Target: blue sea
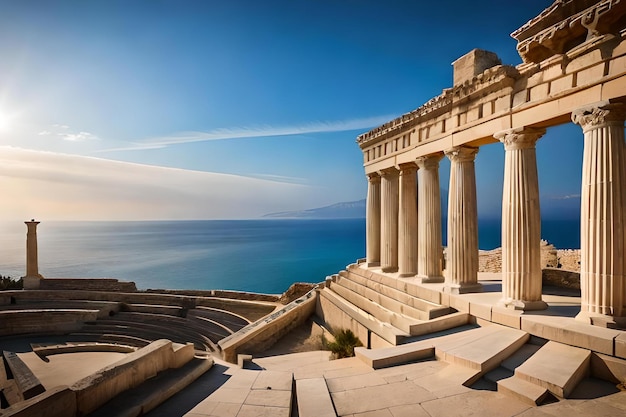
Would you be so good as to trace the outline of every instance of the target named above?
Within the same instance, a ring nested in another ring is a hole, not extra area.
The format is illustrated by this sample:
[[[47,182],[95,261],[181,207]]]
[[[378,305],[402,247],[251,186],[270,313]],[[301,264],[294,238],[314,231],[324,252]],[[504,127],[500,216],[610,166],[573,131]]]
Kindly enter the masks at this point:
[[[182,289],[225,289],[269,293],[282,293],[294,282],[318,282],[365,255],[365,219],[305,220],[266,220],[180,221],[145,222],[43,222],[38,226],[39,270],[45,277],[106,277],[134,281],[140,289],[157,288]],[[0,275],[18,277],[24,275],[26,226],[20,222],[1,226],[0,247]],[[579,248],[579,221],[543,221],[542,237],[560,248]],[[481,249],[491,249],[500,246],[500,222],[485,220],[479,224],[479,245]]]

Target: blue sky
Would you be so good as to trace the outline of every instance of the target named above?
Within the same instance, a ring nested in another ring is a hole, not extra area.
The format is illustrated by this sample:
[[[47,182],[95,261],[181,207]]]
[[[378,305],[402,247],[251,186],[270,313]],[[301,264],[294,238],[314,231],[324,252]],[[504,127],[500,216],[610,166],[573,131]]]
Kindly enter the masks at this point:
[[[509,34],[550,5],[550,1],[531,0],[522,2],[302,0],[264,1],[109,0],[105,1],[0,0],[0,185],[5,195],[0,213],[4,219],[187,219],[256,217],[268,212],[302,209],[365,198],[366,188],[361,153],[355,141],[357,135],[419,106],[452,84],[452,62],[475,47],[495,51],[506,65],[521,63]],[[561,206],[580,194],[580,163],[582,156],[582,132],[572,125],[552,129],[537,145],[543,211],[563,213]],[[496,144],[481,148],[477,161],[480,216],[498,216],[502,189],[503,147]],[[445,159],[441,167],[442,188],[447,188],[449,165]]]

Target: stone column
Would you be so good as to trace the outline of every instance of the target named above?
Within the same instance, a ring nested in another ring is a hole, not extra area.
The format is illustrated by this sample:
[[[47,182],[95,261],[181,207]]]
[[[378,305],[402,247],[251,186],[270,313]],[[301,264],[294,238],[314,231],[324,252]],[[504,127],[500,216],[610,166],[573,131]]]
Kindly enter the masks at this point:
[[[376,173],[368,174],[368,188],[367,195],[366,218],[367,225],[366,228],[366,261],[368,267],[380,266],[381,240],[381,200],[380,196],[381,192],[381,180],[380,175]]]
[[[383,272],[396,272],[398,269],[398,219],[399,197],[399,177],[398,170],[392,167],[381,171],[381,192],[382,196],[381,213],[381,268]]]
[[[464,147],[460,146],[444,152],[451,162],[448,208],[448,229],[446,281],[445,290],[457,294],[482,291],[482,285],[478,283],[478,228],[475,172],[474,161],[479,148]]]
[[[440,199],[440,190],[438,169],[442,154],[435,154],[416,158],[416,162],[419,168],[418,174],[419,180],[418,197],[418,275],[424,283],[432,283],[445,282],[442,273],[442,261],[443,257],[442,244],[441,210]]]
[[[414,276],[417,272],[417,176],[416,178],[417,167],[414,163],[400,164],[400,190],[399,197],[400,201],[399,222],[399,270],[400,276]]]
[[[505,163],[502,212],[502,288],[503,298],[499,303],[511,309],[522,310],[539,310],[547,308],[547,304],[542,300],[542,275],[540,257],[541,223],[538,180],[535,145],[537,140],[545,133],[545,129],[531,128],[515,128],[497,133],[493,136],[505,144]]]
[[[24,289],[39,289],[39,281],[44,277],[39,274],[38,267],[38,259],[37,236],[36,228],[40,222],[33,220],[25,222],[27,226],[26,257],[26,275],[24,278]]]
[[[626,224],[626,151],[624,143],[624,128],[625,110],[623,105],[604,102],[576,110],[572,114],[572,121],[581,126],[584,133],[584,143],[581,200],[581,313],[575,318],[589,323],[606,326],[612,326],[626,322],[624,304],[626,300],[626,286],[624,282],[626,278],[626,244],[625,240]]]

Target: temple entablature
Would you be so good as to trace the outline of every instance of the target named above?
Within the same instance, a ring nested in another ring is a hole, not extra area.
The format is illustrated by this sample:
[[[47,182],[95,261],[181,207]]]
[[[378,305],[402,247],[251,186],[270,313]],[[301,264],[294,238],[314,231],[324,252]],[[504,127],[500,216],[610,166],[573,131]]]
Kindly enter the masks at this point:
[[[542,299],[540,254],[541,222],[536,143],[551,126],[573,122],[580,125],[580,139],[584,145],[581,187],[581,312],[576,319],[592,324],[626,327],[626,236],[626,158],[624,127],[626,100],[626,0],[557,0],[546,10],[513,33],[524,62],[516,67],[503,65],[495,53],[474,49],[454,62],[453,86],[414,110],[359,136],[357,142],[363,152],[365,173],[368,177],[367,244],[367,266],[429,284],[445,282],[444,289],[452,293],[481,291],[477,281],[478,231],[474,158],[480,146],[501,141],[505,155],[502,212],[502,246],[503,258],[501,307],[519,310],[545,309],[547,305]],[[442,242],[439,171],[439,162],[445,153],[450,161],[447,242]],[[448,246],[448,256],[444,266],[441,244]]]
[[[566,24],[568,33],[579,41],[566,42],[562,54],[544,54],[546,58],[540,61],[527,59],[516,67],[500,64],[497,56],[489,51],[474,50],[454,62],[454,85],[416,109],[359,136],[357,142],[363,151],[365,169],[368,173],[411,161],[418,157],[463,145],[478,146],[495,142],[493,132],[525,126],[547,127],[569,121],[572,111],[589,103],[610,100],[622,100],[626,95],[626,2],[608,1],[558,1],[513,34],[523,42],[534,39],[550,27],[560,27]],[[587,21],[599,15],[595,31],[588,38]],[[579,26],[585,30],[577,33]]]

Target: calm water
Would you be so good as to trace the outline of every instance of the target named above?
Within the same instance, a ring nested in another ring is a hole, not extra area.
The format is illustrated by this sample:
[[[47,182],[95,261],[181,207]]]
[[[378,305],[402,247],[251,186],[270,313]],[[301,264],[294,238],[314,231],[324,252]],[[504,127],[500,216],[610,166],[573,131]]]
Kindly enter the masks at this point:
[[[139,222],[46,222],[39,225],[38,231],[40,272],[47,277],[110,277],[135,281],[139,288],[214,289],[229,289],[281,294],[292,283],[297,281],[318,282],[365,255],[365,219],[343,219],[338,220],[270,220]],[[0,237],[0,274],[18,277],[24,274],[26,225],[18,224],[2,225]],[[577,221],[543,222],[542,236],[560,248],[579,248],[579,226]],[[500,246],[500,221],[481,221],[479,235],[481,249],[490,249]]]

